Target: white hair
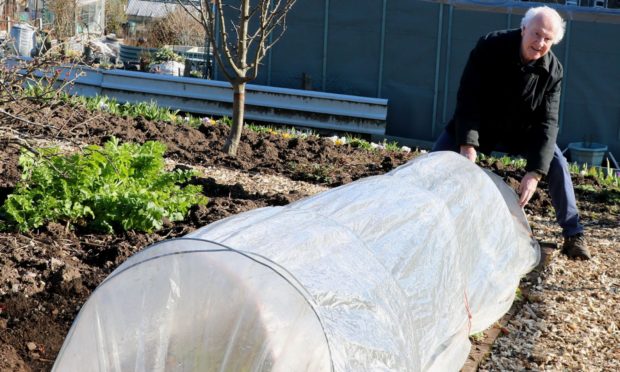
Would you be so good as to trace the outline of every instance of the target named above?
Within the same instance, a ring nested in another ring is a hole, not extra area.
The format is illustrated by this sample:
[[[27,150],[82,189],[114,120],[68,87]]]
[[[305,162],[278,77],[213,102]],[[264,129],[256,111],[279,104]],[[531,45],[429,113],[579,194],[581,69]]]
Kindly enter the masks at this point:
[[[521,21],[521,27],[522,29],[528,26],[533,19],[540,15],[546,16],[554,23],[555,37],[552,44],[557,44],[561,41],[563,37],[565,32],[566,22],[562,18],[558,12],[554,9],[547,6],[541,6],[528,9]]]

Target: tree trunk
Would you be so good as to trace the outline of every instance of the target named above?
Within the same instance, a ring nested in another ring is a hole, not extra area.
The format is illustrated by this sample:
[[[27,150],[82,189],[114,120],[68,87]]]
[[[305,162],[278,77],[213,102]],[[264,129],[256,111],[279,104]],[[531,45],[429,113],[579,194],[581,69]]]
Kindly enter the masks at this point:
[[[234,97],[233,102],[233,113],[232,124],[229,136],[227,139],[224,149],[230,156],[236,156],[237,151],[243,127],[244,119],[245,93],[246,82],[242,83],[234,83],[233,86]]]

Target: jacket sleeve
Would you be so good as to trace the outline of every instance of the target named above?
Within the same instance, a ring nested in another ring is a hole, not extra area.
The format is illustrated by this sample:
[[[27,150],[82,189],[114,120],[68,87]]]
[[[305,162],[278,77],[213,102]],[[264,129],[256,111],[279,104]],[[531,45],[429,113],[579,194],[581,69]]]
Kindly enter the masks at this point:
[[[535,171],[546,176],[548,172],[553,155],[559,128],[558,122],[561,91],[562,74],[563,74],[561,65],[557,65],[557,70],[553,72],[553,77],[551,85],[547,90],[542,104],[537,110],[536,117],[536,121],[532,126],[532,130],[527,150],[527,160],[526,171]]]
[[[457,99],[454,117],[455,132],[456,140],[459,145],[468,145],[479,146],[479,133],[481,116],[482,100],[481,94],[482,86],[482,79],[485,44],[485,37],[482,37],[470,54],[462,75],[457,95]]]

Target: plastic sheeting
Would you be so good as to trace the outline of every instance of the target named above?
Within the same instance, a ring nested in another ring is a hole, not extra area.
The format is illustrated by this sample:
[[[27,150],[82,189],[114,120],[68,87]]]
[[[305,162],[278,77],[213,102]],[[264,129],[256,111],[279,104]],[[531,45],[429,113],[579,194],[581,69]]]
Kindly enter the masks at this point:
[[[520,278],[537,264],[540,252],[513,191],[498,178],[453,152],[440,152],[421,156],[385,175],[363,179],[284,206],[257,209],[213,223],[182,238],[159,243],[133,256],[120,266],[95,290],[80,312],[55,362],[55,371],[372,371],[436,371],[459,370],[470,350],[468,335],[489,327],[510,308]]]

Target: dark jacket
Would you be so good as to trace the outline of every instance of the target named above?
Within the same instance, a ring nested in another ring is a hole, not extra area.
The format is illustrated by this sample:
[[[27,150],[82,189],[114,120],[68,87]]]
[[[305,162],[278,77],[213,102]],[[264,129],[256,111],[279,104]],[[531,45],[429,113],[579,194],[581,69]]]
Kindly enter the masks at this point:
[[[476,146],[480,152],[487,153],[499,149],[506,152],[523,155],[527,161],[526,170],[547,174],[552,157],[558,131],[558,117],[563,71],[562,65],[551,51],[541,58],[527,65],[522,64],[520,56],[521,29],[513,29],[493,32],[481,38],[471,52],[460,82],[455,113],[446,130],[455,136],[459,145],[466,144]]]

